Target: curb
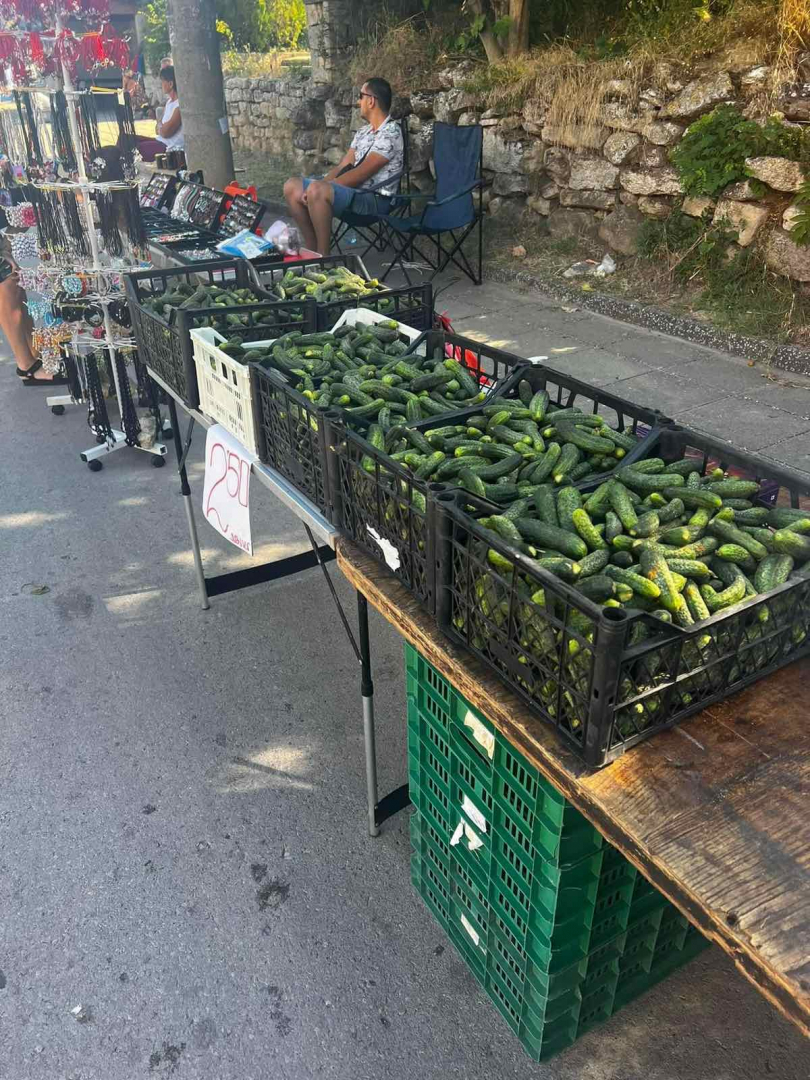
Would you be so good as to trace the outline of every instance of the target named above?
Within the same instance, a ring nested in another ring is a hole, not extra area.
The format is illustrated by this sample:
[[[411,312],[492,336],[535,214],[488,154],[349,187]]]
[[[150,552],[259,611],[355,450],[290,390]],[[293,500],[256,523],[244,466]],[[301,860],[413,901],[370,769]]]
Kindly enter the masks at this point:
[[[702,346],[716,349],[749,360],[768,363],[773,367],[796,374],[810,376],[810,350],[791,345],[778,345],[773,342],[727,332],[704,322],[671,313],[657,307],[598,293],[585,293],[553,279],[544,279],[523,271],[484,267],[484,278],[507,284],[518,283],[534,288],[556,299],[569,301],[586,310],[643,328],[683,339]]]

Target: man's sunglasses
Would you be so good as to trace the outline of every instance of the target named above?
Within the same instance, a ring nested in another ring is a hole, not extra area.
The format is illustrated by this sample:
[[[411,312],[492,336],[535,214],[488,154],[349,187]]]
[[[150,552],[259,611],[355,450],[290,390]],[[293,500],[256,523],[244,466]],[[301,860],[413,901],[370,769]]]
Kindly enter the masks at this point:
[[[359,96],[361,98],[366,97],[374,99],[375,95],[370,94],[366,92],[361,92]]]

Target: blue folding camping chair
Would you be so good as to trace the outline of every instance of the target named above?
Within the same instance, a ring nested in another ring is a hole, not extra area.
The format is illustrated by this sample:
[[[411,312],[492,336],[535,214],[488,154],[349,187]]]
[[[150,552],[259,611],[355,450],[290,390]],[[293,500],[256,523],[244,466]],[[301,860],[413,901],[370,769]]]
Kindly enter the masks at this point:
[[[457,126],[435,122],[433,138],[433,158],[437,185],[432,196],[421,194],[402,194],[394,198],[393,212],[380,218],[394,249],[394,258],[381,280],[385,280],[397,264],[411,284],[404,256],[421,259],[432,269],[431,280],[451,263],[461,270],[477,285],[482,282],[482,210],[479,202],[473,199],[473,191],[483,185],[482,172],[483,129],[479,126]],[[477,274],[461,246],[477,226],[478,232]],[[416,199],[428,200],[420,212],[408,214],[402,212]],[[417,239],[429,240],[435,247],[435,262],[432,247],[429,254],[415,243]],[[444,234],[451,236],[447,246],[442,241]]]
[[[350,230],[354,230],[366,245],[359,254],[364,257],[372,250],[384,251],[387,245],[387,231],[382,220],[383,215],[377,214],[371,215],[352,212],[353,195],[348,207],[340,217],[335,216],[331,241],[332,247],[342,254],[341,242]],[[379,193],[380,188],[395,186],[398,193],[409,186],[409,137],[407,117],[399,121],[402,132],[403,146],[403,167],[401,171],[383,182],[363,188],[364,192]]]

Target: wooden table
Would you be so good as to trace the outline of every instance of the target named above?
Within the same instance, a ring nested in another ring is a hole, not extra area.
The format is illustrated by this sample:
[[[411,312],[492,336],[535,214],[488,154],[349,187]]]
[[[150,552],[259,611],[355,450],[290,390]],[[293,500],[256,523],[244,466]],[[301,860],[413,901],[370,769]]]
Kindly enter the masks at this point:
[[[724,948],[747,978],[806,1035],[810,1036],[810,760],[809,659],[792,664],[724,703],[713,706],[635,748],[607,768],[595,772],[582,765],[550,729],[474,657],[447,640],[395,576],[341,536],[337,541],[337,564],[350,583],[476,707],[673,903],[709,938]]]

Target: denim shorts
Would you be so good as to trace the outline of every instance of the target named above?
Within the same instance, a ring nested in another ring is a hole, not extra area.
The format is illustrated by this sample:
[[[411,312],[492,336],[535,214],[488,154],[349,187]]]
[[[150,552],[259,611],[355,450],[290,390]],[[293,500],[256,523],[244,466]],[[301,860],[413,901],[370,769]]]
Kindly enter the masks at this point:
[[[374,193],[341,185],[336,182],[330,181],[334,197],[333,209],[335,215],[339,217],[346,213],[351,203],[351,214],[375,216],[388,213],[391,201],[390,197],[378,195]],[[303,186],[305,190],[317,178],[303,178]]]

